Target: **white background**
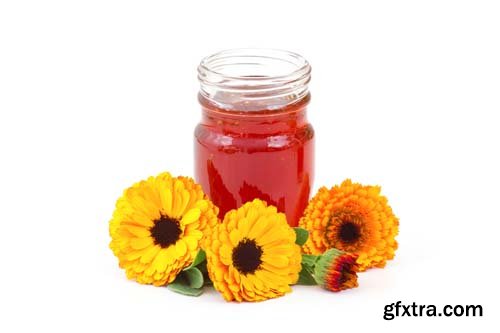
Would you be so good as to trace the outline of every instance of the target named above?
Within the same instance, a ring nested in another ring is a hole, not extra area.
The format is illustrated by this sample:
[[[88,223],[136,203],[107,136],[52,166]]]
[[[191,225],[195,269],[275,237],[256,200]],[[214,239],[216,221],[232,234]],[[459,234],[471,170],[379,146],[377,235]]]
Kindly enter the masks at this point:
[[[38,331],[190,332],[194,329],[222,332],[286,332],[299,330],[303,332],[416,331],[499,331],[498,255],[500,191],[499,135],[500,89],[500,6],[496,1],[198,1],[17,1],[2,1],[0,5],[0,306],[0,332]],[[183,297],[168,290],[127,281],[108,247],[108,222],[121,191],[135,181],[166,170],[178,175],[193,175],[192,132],[200,116],[197,95],[196,67],[201,58],[214,52],[233,47],[268,47],[292,50],[305,56],[313,66],[309,115],[316,130],[317,160],[315,187],[333,185],[348,177],[365,184],[380,184],[401,222],[397,257],[385,267],[360,274],[358,289],[335,294],[312,287],[297,287],[286,297],[255,304],[227,304],[215,290],[196,298]],[[485,310],[483,318],[397,318],[391,322],[382,320],[384,305],[400,300],[404,303],[435,304],[481,304]]]

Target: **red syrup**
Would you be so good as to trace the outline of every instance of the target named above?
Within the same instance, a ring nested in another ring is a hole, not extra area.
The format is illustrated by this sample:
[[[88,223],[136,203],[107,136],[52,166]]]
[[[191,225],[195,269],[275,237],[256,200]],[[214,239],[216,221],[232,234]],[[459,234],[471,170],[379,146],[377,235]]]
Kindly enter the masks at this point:
[[[220,211],[219,215],[221,219],[226,212],[256,198],[264,200],[286,214],[288,223],[292,226],[296,226],[308,202],[314,174],[314,132],[306,117],[306,107],[310,99],[309,93],[300,100],[277,109],[255,111],[255,105],[249,106],[247,101],[243,106],[234,105],[231,110],[221,109],[199,94],[199,100],[202,107],[202,119],[195,131],[195,178]]]

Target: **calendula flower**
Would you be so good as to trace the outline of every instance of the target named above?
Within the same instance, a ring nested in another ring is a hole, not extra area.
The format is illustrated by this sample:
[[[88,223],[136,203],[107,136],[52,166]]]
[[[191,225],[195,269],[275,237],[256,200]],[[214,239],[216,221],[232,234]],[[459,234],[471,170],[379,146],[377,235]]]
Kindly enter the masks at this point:
[[[366,186],[346,180],[339,186],[335,186],[330,189],[322,187],[310,201],[298,225],[309,231],[310,237],[302,249],[309,254],[321,254],[329,248],[335,248],[358,255],[357,262],[361,271],[371,267],[384,267],[387,260],[392,259],[398,246],[395,236],[398,232],[399,220],[394,214],[385,197],[380,194],[381,189],[377,186]]]
[[[267,205],[264,201],[257,199],[248,202],[238,209],[227,212],[222,223],[216,226],[209,240],[210,246],[206,246],[207,264],[208,272],[215,288],[220,292],[227,301],[259,301],[280,296],[291,291],[290,285],[296,282],[301,268],[301,260],[300,247],[295,244],[296,235],[294,231],[287,223],[285,215],[277,212],[276,207]]]
[[[325,288],[325,289],[336,292],[347,289],[356,287],[358,286],[357,277],[358,266],[356,263],[357,256],[333,248],[328,250],[322,255],[321,255],[316,263],[314,271],[314,277],[317,283]]]
[[[201,187],[190,178],[184,177],[173,178],[169,173],[163,173],[155,177],[150,177],[146,180],[140,181],[124,191],[123,195],[118,199],[114,213],[109,225],[111,240],[110,247],[119,260],[120,267],[125,269],[127,277],[145,284],[164,285],[173,281],[179,272],[192,262],[204,240],[204,233],[211,233],[211,229],[217,224],[217,209],[202,192]]]

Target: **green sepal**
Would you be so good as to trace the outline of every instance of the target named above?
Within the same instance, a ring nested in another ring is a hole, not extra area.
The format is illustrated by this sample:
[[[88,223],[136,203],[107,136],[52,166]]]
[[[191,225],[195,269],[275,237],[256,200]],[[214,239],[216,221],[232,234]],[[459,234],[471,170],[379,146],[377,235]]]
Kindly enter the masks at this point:
[[[308,239],[309,233],[307,230],[299,227],[294,227],[296,228],[293,228],[296,234],[296,239],[295,243],[300,246],[304,245]]]
[[[189,286],[189,287],[197,289],[203,287],[204,283],[203,273],[197,268],[193,267],[187,270],[186,270],[181,273],[185,279],[186,279]]]
[[[193,288],[179,281],[175,281],[169,284],[168,284],[167,288],[177,293],[184,295],[197,297],[203,293],[203,289],[201,288]]]
[[[315,279],[318,284],[323,286],[325,284],[325,280],[328,273],[329,267],[334,263],[337,258],[345,253],[344,251],[335,248],[331,248],[326,250],[323,254],[319,256],[314,267],[313,273]]]
[[[317,284],[313,276],[313,270],[312,266],[309,266],[302,264],[302,268],[299,274],[299,278],[297,282],[298,285],[315,285]]]
[[[206,254],[204,250],[200,249],[197,254],[192,263],[188,267],[184,268],[184,271],[186,271],[197,266],[204,261],[205,261],[206,257]]]
[[[314,267],[320,256],[316,255],[306,254],[302,254],[302,264],[310,267]]]

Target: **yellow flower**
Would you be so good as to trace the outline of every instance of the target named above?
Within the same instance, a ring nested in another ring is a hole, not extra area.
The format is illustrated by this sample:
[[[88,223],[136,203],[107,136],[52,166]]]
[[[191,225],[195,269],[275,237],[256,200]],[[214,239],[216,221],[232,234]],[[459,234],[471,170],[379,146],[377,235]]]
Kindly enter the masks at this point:
[[[238,209],[229,211],[225,216],[222,224],[215,227],[206,250],[208,271],[215,288],[220,292],[227,301],[259,301],[281,296],[291,291],[290,285],[296,282],[301,268],[301,260],[300,247],[295,244],[295,232],[287,223],[285,215],[277,212],[276,207],[267,205],[264,201],[256,199],[253,202],[248,202]]]
[[[380,195],[380,186],[366,186],[346,180],[339,186],[335,186],[330,189],[322,187],[309,203],[299,223],[300,226],[308,230],[310,235],[308,240],[303,247],[304,252],[311,254],[321,254],[329,248],[335,248],[358,255],[357,263],[361,272],[371,267],[384,267],[387,260],[392,259],[398,246],[395,237],[398,232],[399,220],[393,213],[384,196]]]
[[[145,284],[164,285],[173,281],[180,270],[187,266],[192,262],[204,240],[204,234],[209,234],[217,222],[218,209],[209,201],[202,191],[200,185],[196,184],[191,178],[183,177],[174,178],[168,173],[163,173],[155,177],[150,177],[146,180],[140,181],[124,191],[123,195],[118,199],[114,213],[109,225],[111,240],[110,247],[119,260],[120,267],[125,269],[127,277]]]

